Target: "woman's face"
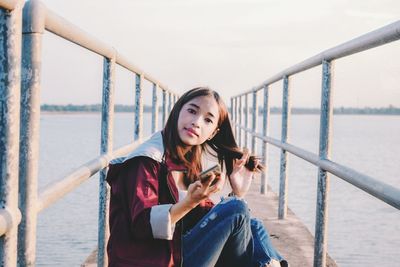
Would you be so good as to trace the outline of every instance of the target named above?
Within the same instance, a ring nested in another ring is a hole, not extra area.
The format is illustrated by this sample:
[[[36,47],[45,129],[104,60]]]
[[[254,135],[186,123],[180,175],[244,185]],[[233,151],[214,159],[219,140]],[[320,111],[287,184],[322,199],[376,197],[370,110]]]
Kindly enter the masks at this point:
[[[218,125],[219,117],[219,108],[217,103],[214,97],[210,96],[199,96],[191,100],[184,104],[179,114],[178,122],[177,124],[179,137],[184,144],[191,146],[195,145],[199,145],[205,142],[209,138],[214,136]]]

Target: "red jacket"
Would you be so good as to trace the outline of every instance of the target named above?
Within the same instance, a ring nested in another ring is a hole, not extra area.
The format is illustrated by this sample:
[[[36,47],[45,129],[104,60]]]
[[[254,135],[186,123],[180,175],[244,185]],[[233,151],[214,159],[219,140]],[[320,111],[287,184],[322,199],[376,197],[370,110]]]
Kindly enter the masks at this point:
[[[110,228],[110,236],[107,247],[109,267],[148,267],[181,266],[182,262],[181,241],[182,233],[192,227],[210,210],[213,205],[211,201],[206,201],[195,208],[182,219],[176,223],[172,240],[155,239],[153,236],[150,221],[151,206],[162,204],[175,203],[178,199],[178,190],[170,171],[182,169],[182,167],[173,163],[167,158],[165,164],[145,156],[140,156],[129,159],[122,163],[110,164],[107,176],[107,181],[111,187],[110,212],[109,222]],[[165,177],[166,174],[166,183],[159,182],[159,177]]]

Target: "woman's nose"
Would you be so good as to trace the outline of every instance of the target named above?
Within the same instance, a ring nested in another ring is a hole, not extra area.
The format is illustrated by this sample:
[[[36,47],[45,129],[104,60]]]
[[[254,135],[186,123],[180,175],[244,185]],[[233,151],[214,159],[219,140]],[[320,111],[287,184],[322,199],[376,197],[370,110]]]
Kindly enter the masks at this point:
[[[199,116],[195,118],[194,118],[192,122],[192,126],[195,127],[197,127],[197,129],[200,125],[200,116]]]

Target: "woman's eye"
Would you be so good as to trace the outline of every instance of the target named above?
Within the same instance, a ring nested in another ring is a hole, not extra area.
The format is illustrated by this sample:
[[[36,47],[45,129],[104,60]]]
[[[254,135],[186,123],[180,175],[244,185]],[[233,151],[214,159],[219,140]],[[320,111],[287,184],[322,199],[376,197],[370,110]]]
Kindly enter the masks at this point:
[[[189,113],[193,114],[197,113],[196,112],[194,109],[190,108],[188,110]]]
[[[207,123],[213,123],[213,121],[211,119],[207,118],[205,119]]]

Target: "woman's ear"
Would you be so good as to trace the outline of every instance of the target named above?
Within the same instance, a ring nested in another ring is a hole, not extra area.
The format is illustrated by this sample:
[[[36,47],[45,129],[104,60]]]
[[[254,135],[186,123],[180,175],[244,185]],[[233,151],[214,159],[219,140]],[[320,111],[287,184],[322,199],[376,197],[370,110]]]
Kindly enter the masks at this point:
[[[219,128],[217,128],[207,140],[209,141],[210,140],[219,132]]]

